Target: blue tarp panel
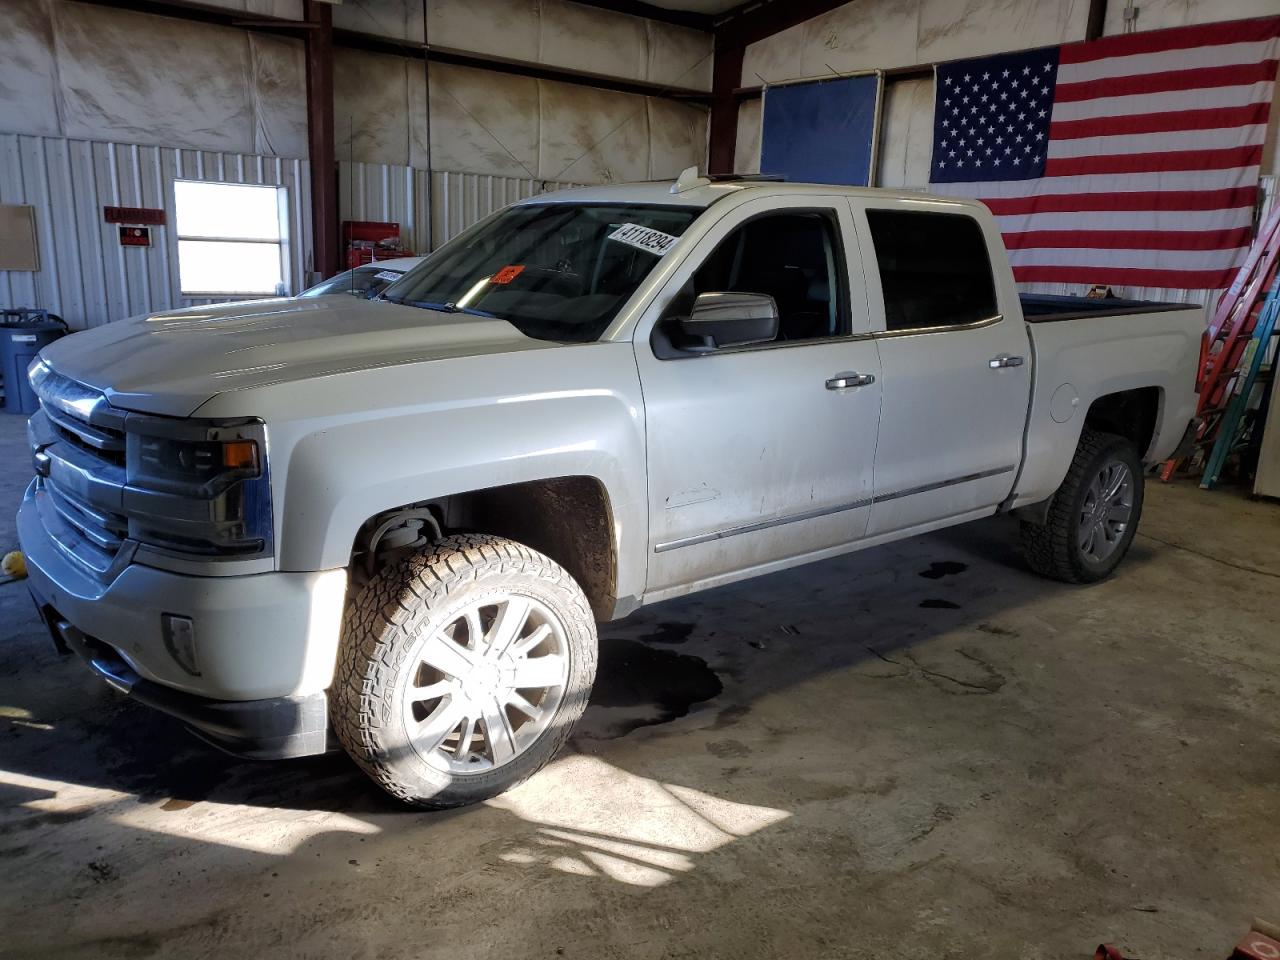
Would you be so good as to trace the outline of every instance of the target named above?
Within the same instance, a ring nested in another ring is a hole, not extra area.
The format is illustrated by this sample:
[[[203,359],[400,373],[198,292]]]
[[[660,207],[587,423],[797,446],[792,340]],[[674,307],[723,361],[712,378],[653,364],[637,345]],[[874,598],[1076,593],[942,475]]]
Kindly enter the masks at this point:
[[[867,75],[769,87],[764,96],[761,154],[761,173],[784,175],[788,181],[857,185],[869,185],[879,76]]]

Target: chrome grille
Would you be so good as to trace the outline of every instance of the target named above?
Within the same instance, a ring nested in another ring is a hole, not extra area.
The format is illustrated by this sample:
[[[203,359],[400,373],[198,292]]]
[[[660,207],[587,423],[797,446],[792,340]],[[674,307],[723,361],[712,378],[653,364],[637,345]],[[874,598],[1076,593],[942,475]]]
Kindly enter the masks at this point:
[[[41,364],[33,372],[30,380],[42,406],[29,420],[28,433],[43,500],[41,513],[50,535],[69,553],[100,574],[109,570],[127,539],[128,523],[122,509],[126,482],[124,412],[110,407],[102,393],[56,373]]]

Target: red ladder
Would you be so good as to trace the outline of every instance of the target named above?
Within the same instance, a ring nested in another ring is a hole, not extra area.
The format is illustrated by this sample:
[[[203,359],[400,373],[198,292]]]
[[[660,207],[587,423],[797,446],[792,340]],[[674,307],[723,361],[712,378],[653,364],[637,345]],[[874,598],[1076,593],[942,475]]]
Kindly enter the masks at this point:
[[[1270,288],[1280,267],[1280,203],[1277,202],[1231,285],[1221,299],[1202,341],[1197,382],[1198,401],[1196,415],[1199,422],[1195,434],[1196,447],[1202,447],[1214,441],[1220,421],[1230,399],[1230,387],[1236,376],[1242,356],[1254,330],[1266,291]],[[1159,474],[1163,481],[1169,481],[1180,461],[1170,459],[1163,466]]]

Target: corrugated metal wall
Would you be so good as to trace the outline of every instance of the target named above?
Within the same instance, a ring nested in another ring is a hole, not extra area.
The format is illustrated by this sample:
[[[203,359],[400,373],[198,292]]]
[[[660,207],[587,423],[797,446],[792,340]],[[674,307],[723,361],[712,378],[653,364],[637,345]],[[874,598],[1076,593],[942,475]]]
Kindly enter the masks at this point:
[[[578,185],[573,183],[440,171],[431,174],[429,186],[427,171],[401,165],[348,162],[340,162],[339,186],[341,219],[400,222],[402,240],[406,248],[421,254],[439,246],[485,216],[518,199]]]
[[[35,206],[41,270],[33,272],[0,271],[0,307],[31,306],[55,311],[77,329],[133,315],[213,302],[180,295],[172,181],[176,179],[283,186],[288,190],[288,255],[290,289],[296,293],[307,285],[311,240],[309,165],[302,160],[0,133],[0,202]],[[424,253],[490,213],[515,200],[576,184],[450,172],[428,172],[398,165],[342,163],[339,186],[341,218],[399,221],[406,247]],[[153,247],[121,247],[116,226],[103,221],[103,206],[135,206],[165,209],[168,226],[153,228]]]
[[[302,160],[45,137],[0,134],[0,202],[35,206],[41,270],[34,273],[0,271],[0,306],[36,306],[60,314],[76,329],[127,316],[210,302],[181,297],[177,266],[177,237],[174,225],[173,180],[186,179],[281,186],[289,192],[288,255],[292,290],[303,288],[311,227],[308,164]],[[103,221],[102,206],[163,207],[169,225],[152,229],[153,247],[121,247],[116,226]]]

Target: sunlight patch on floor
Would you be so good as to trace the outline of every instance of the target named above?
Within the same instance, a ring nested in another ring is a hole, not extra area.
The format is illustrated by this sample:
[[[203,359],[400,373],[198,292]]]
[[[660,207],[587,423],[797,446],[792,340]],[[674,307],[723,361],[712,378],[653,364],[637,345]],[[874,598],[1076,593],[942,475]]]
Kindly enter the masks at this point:
[[[489,805],[514,814],[536,828],[532,835],[521,838],[500,854],[501,861],[520,866],[544,865],[560,872],[586,876],[602,876],[634,886],[656,887],[696,868],[698,857],[773,825],[791,816],[785,811],[727,800],[684,786],[667,784],[625,772],[595,757],[571,756],[542,772],[537,779],[505,796],[489,801]]]

